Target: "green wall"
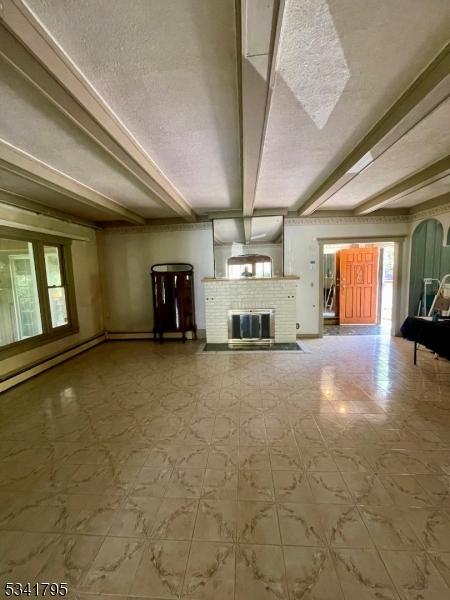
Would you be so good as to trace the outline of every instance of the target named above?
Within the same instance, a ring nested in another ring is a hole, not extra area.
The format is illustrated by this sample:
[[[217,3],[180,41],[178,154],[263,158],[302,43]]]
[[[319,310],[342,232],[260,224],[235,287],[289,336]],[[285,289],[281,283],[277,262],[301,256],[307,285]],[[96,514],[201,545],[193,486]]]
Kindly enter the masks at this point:
[[[423,282],[424,278],[434,278],[441,279],[443,275],[450,273],[450,246],[443,246],[443,238],[444,234],[442,224],[435,219],[427,219],[418,225],[412,236],[410,276],[409,314],[412,315],[416,314],[417,309],[420,297],[423,291]],[[447,245],[450,241],[450,230],[446,239]],[[430,306],[430,300],[429,298],[426,305]]]

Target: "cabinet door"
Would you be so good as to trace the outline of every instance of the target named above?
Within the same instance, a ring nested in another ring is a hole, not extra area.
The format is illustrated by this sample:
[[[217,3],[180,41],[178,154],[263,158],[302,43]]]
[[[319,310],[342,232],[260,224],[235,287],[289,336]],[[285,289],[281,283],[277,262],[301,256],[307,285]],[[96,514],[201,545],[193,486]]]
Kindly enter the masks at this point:
[[[194,308],[193,285],[193,275],[189,272],[167,270],[167,267],[176,265],[156,265],[161,267],[161,270],[152,270],[155,331],[171,332],[190,331],[194,326]]]
[[[162,291],[163,295],[163,317],[164,329],[167,331],[176,331],[179,327],[179,310],[178,305],[177,290],[176,286],[177,282],[175,276],[169,273],[164,273],[162,278],[163,282],[163,287]]]
[[[186,326],[190,329],[193,325],[193,280],[192,275],[186,275],[184,286],[184,313],[186,321]]]

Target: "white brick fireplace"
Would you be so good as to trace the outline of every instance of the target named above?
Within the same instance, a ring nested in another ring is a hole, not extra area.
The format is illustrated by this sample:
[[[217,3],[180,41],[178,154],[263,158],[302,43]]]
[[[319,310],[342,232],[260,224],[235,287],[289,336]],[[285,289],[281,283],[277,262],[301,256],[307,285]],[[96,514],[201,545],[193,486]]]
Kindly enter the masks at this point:
[[[207,342],[211,344],[227,343],[229,338],[228,325],[229,310],[274,309],[274,335],[276,343],[291,343],[296,341],[296,300],[298,277],[290,276],[281,278],[221,279],[207,278],[203,279],[205,294],[206,318],[206,332]]]

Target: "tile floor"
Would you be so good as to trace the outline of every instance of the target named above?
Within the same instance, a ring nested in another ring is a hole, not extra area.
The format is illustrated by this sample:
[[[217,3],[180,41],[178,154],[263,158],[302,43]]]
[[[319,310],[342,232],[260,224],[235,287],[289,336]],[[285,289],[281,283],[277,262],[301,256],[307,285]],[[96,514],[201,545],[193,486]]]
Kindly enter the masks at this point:
[[[358,600],[373,599],[442,600],[450,598],[450,363],[420,351],[418,367],[412,365],[412,345],[402,340],[367,336],[308,340],[309,354],[204,354],[197,343],[156,345],[145,342],[114,342],[102,345],[0,396],[0,582],[68,582],[70,597],[82,600],[135,598],[181,598],[193,600]]]
[[[347,325],[330,325],[325,322],[323,329],[323,336],[348,335],[383,335],[390,336],[390,327],[384,327],[380,325],[361,325],[357,326]]]

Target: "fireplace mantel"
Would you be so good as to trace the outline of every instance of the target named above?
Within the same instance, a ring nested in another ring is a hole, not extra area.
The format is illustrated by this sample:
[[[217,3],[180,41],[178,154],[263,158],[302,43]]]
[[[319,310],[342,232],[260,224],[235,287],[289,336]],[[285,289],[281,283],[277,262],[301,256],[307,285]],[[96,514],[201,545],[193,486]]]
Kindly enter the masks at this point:
[[[296,300],[299,277],[295,276],[286,277],[233,279],[223,278],[204,278],[206,317],[206,335],[208,343],[227,343],[229,339],[228,326],[228,316],[230,310],[270,309],[274,311],[274,331],[276,343],[291,343],[296,341]]]

